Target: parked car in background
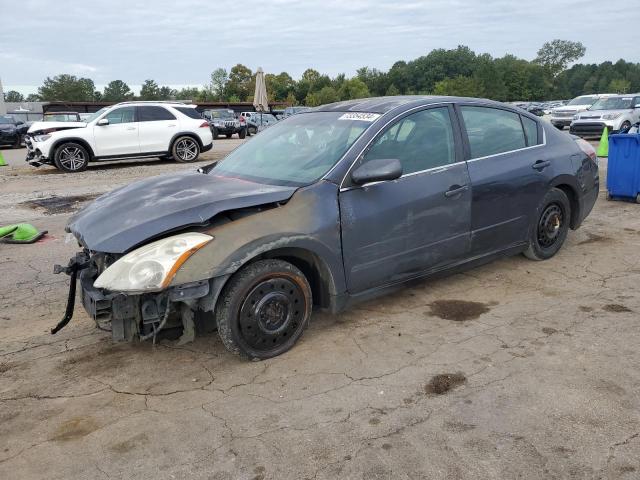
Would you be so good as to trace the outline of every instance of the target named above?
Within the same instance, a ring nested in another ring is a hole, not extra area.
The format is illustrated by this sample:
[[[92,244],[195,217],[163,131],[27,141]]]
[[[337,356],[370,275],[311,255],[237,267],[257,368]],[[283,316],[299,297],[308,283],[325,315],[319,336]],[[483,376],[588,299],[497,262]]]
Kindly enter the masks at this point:
[[[192,172],[146,179],[104,195],[73,217],[66,229],[77,238],[81,250],[62,271],[72,275],[71,289],[78,274],[85,306],[91,317],[110,321],[113,340],[150,339],[166,326],[192,325],[194,311],[209,311],[224,345],[232,352],[254,359],[270,358],[289,350],[301,337],[315,308],[337,313],[354,303],[400,288],[405,282],[470,268],[504,256],[522,253],[534,261],[552,258],[564,244],[570,229],[577,229],[590,212],[598,196],[599,178],[595,152],[588,142],[558,132],[553,126],[522,110],[484,99],[410,96],[361,99],[325,105],[278,123],[233,151],[224,160]],[[73,311],[74,295],[70,295],[66,312]]]
[[[278,122],[278,119],[273,115],[269,113],[254,112],[250,112],[246,111],[239,114],[246,120],[247,126],[247,131],[248,135],[256,134],[260,131]]]
[[[230,138],[236,133],[240,139],[245,138],[247,131],[247,127],[241,123],[239,119],[237,119],[233,110],[227,109],[210,109],[203,112],[204,118],[209,121],[214,139],[217,139],[221,134],[227,136],[225,137]]]
[[[208,122],[204,120],[194,106],[171,102],[125,102],[101,109],[83,122],[36,122],[31,126],[25,139],[28,151],[26,161],[33,166],[50,164],[65,172],[78,172],[86,169],[90,161],[113,160],[156,157],[171,158],[180,162],[196,162],[201,152],[212,149],[212,135]]]
[[[289,107],[285,108],[284,113],[284,118],[306,111],[311,110],[311,107],[297,106],[293,106],[295,107]]]
[[[621,130],[627,130],[634,124],[640,121],[640,94],[634,94],[632,95],[624,95],[604,97],[599,99],[588,109],[575,115],[570,126],[570,133],[583,137],[592,136],[600,137],[605,127],[611,132],[616,133]]]
[[[43,122],[78,122],[82,121],[80,114],[77,112],[48,112],[43,115]]]
[[[601,98],[613,95],[614,94],[596,94],[592,95],[585,95],[574,98],[565,105],[560,107],[554,108],[551,112],[550,122],[556,127],[561,130],[570,125],[573,120],[573,118],[577,113],[585,110],[595,103],[600,98]]]
[[[10,145],[16,148],[20,148],[24,141],[24,137],[29,127],[25,122],[16,119],[10,115],[0,115],[0,145]]]

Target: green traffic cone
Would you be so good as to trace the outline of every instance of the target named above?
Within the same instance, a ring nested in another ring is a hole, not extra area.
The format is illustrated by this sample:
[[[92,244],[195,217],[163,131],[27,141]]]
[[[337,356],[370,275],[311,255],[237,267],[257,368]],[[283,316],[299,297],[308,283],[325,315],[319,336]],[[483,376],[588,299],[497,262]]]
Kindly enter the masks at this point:
[[[597,156],[600,157],[608,157],[608,128],[606,125],[603,130],[599,145],[597,151]]]
[[[3,157],[2,152],[1,150],[0,153],[0,166],[7,166],[7,164]]]

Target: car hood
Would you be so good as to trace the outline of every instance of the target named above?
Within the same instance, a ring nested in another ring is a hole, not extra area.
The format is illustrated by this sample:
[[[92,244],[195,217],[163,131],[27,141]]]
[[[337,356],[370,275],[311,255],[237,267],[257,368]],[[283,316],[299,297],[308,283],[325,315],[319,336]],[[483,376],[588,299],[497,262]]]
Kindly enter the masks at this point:
[[[0,123],[0,130],[13,130],[17,129],[17,126],[13,124],[10,124]]]
[[[67,227],[67,231],[72,232],[82,245],[93,251],[113,253],[124,253],[163,234],[195,225],[205,225],[217,214],[226,211],[286,201],[296,192],[296,187],[266,185],[238,179],[192,172],[184,174],[159,176],[136,182],[103,195],[73,217]]]
[[[47,122],[39,121],[34,123],[29,127],[28,132],[29,134],[45,131],[49,132],[69,129],[76,128],[81,128],[86,127],[87,124],[83,122],[65,122],[51,121]]]

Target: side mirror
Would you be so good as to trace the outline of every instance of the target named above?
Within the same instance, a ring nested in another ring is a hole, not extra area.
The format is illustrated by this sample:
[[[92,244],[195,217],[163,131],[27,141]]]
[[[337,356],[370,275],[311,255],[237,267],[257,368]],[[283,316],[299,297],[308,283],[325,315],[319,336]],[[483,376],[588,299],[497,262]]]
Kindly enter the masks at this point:
[[[97,123],[98,126],[104,126],[109,125],[109,120],[106,118],[101,118]]]
[[[351,177],[354,184],[359,185],[380,181],[394,180],[400,177],[403,172],[402,165],[398,159],[374,159],[376,160],[367,161],[352,172]]]

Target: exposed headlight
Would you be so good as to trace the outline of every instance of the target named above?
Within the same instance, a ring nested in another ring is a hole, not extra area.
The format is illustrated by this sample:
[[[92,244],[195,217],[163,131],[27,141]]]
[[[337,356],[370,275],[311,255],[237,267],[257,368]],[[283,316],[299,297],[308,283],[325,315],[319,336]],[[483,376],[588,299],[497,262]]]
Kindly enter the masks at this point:
[[[621,113],[613,113],[611,114],[604,114],[602,118],[606,120],[612,120],[617,118],[621,116],[623,114]]]
[[[45,135],[37,135],[32,137],[35,142],[43,142],[51,138],[51,135],[47,134],[43,134]]]
[[[212,236],[195,232],[181,234],[153,242],[131,252],[118,260],[101,274],[94,283],[94,287],[117,291],[127,291],[131,292],[156,291],[167,287],[180,267],[192,254],[212,240]]]

